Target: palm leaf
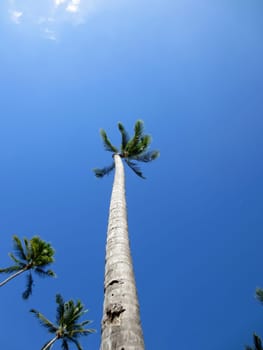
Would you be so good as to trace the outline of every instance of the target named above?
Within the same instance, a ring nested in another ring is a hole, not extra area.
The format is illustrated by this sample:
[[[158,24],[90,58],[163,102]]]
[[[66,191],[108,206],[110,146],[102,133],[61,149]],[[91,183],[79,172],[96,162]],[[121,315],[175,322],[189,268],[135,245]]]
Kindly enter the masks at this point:
[[[159,151],[153,150],[155,151],[149,151],[144,153],[140,155],[132,156],[131,158],[138,161],[145,162],[149,162],[154,160],[159,157],[160,154]]]
[[[257,288],[256,291],[256,297],[262,304],[263,302],[263,289],[259,288]]]
[[[56,277],[56,275],[54,271],[50,270],[44,270],[41,268],[37,267],[34,269],[34,273],[35,272],[41,277]]]
[[[67,350],[69,350],[69,346],[67,340],[66,339],[62,339],[62,344],[61,345],[62,349]]]
[[[84,321],[80,323],[76,324],[77,325],[75,326],[80,328],[93,322],[89,320],[85,320],[87,321]],[[89,310],[84,310],[87,311]]]
[[[29,240],[26,238],[22,239],[24,240],[24,242],[26,250],[26,256],[28,260],[28,256],[32,255],[31,254],[31,246]]]
[[[21,240],[17,237],[19,236],[14,235],[13,238],[13,248],[15,252],[19,259],[26,261],[27,259],[26,255],[24,251],[24,248],[23,248]]]
[[[60,324],[62,319],[63,319],[64,309],[64,305],[65,303],[63,297],[59,294],[57,294],[56,297],[56,302],[58,305],[56,311],[56,320],[57,324]]]
[[[12,253],[10,253],[8,254],[11,259],[17,264],[20,265],[21,268],[26,266],[26,263],[16,258],[14,254]]]
[[[141,171],[139,167],[136,163],[133,162],[128,159],[125,159],[126,162],[131,169],[140,177],[144,179],[145,179],[145,178]]]
[[[29,272],[26,277],[26,290],[24,291],[22,295],[23,299],[28,299],[31,294],[32,294],[33,280],[32,274]]]
[[[261,340],[259,336],[256,336],[258,335],[254,333],[253,336],[255,346],[255,350],[262,350],[262,344]]]
[[[77,330],[73,330],[71,333],[72,337],[75,337],[73,338],[80,336],[88,336],[88,335],[96,332],[95,329],[75,329]]]
[[[31,309],[30,312],[33,313],[43,327],[47,328],[50,333],[56,333],[58,329],[54,324],[50,321],[42,314],[38,311],[34,309]],[[45,343],[48,344],[48,343],[49,342]]]
[[[139,155],[145,152],[146,152],[150,145],[151,141],[151,136],[149,135],[143,135],[139,141],[135,144],[134,143],[134,147],[130,150],[130,156],[137,155]]]
[[[113,162],[110,166],[102,168],[101,169],[97,168],[93,169],[94,172],[96,177],[101,178],[105,176],[105,175],[109,175],[111,171],[115,168],[115,163]]]
[[[83,350],[82,346],[81,345],[77,340],[72,337],[69,337],[68,335],[67,339],[71,342],[75,344],[78,350]]]
[[[118,149],[112,145],[110,141],[107,136],[106,132],[102,129],[101,128],[100,132],[102,139],[105,150],[115,153],[119,152],[118,151]]]
[[[129,141],[129,136],[123,125],[119,122],[118,125],[118,127],[121,133],[122,139],[122,141],[121,148],[122,151],[123,153]]]
[[[134,135],[132,139],[127,143],[125,151],[129,154],[131,155],[136,149],[140,141],[143,136],[143,121],[139,120],[137,121],[136,121],[134,129]]]
[[[21,267],[17,265],[13,265],[13,266],[8,267],[1,269],[0,268],[0,273],[10,273],[15,272],[21,270]]]

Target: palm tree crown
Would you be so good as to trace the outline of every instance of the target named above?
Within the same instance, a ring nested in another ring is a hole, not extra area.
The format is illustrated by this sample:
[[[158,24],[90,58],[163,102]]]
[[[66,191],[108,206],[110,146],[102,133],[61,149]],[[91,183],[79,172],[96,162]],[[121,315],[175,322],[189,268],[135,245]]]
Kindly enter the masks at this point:
[[[55,337],[47,342],[40,350],[47,350],[51,349],[52,344],[59,339],[63,340],[61,344],[62,349],[67,350],[69,349],[69,343],[75,344],[78,350],[83,350],[82,346],[78,341],[79,336],[86,336],[96,331],[93,329],[87,329],[84,327],[92,322],[88,320],[83,321],[79,323],[79,319],[89,310],[84,310],[84,306],[79,299],[76,303],[72,300],[65,302],[60,294],[56,294],[56,298],[57,307],[56,312],[56,323],[53,323],[46,318],[45,316],[35,309],[31,309],[30,312],[34,313],[40,322],[50,333],[55,334]]]
[[[37,236],[35,236],[31,239],[24,238],[22,243],[18,236],[14,235],[13,237],[14,253],[9,253],[10,258],[14,261],[14,265],[8,267],[0,269],[0,273],[9,273],[13,274],[4,281],[0,283],[0,286],[2,286],[18,275],[27,271],[28,271],[27,277],[26,288],[22,295],[25,300],[32,294],[33,280],[31,271],[33,270],[36,274],[42,277],[48,276],[55,277],[55,273],[51,269],[46,270],[45,268],[54,262],[54,255],[55,251],[50,244],[44,241]]]
[[[142,173],[138,165],[137,166],[138,162],[149,162],[155,159],[160,155],[159,151],[154,150],[150,152],[149,148],[151,141],[151,135],[144,135],[143,121],[139,120],[135,123],[134,131],[134,135],[131,139],[127,132],[122,124],[118,122],[118,127],[121,134],[122,140],[121,144],[120,149],[112,145],[105,131],[101,128],[100,132],[105,149],[115,154],[119,154],[121,158],[123,158],[129,167],[141,178],[145,178]],[[104,176],[109,174],[115,167],[115,163],[113,161],[111,165],[100,169],[98,168],[93,170],[96,176],[100,178]]]

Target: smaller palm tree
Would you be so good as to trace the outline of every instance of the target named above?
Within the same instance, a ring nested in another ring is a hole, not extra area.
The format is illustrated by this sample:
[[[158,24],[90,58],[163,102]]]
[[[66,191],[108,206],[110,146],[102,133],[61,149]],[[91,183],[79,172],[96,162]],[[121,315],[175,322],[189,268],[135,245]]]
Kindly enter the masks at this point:
[[[18,236],[14,235],[13,237],[14,253],[9,253],[10,258],[14,261],[14,265],[4,268],[0,268],[0,273],[7,273],[12,275],[0,283],[0,287],[1,287],[16,277],[25,272],[28,272],[26,284],[26,288],[22,295],[23,299],[27,299],[32,293],[33,282],[32,271],[42,277],[48,276],[53,277],[57,275],[50,269],[46,270],[45,268],[54,262],[54,255],[55,251],[50,244],[44,241],[37,236],[35,236],[31,239],[24,238],[22,243]]]
[[[260,337],[255,333],[254,332],[253,337],[254,347],[248,346],[245,347],[245,350],[263,350],[262,341]],[[259,303],[263,304],[263,289],[259,288],[257,288],[256,291],[256,298],[261,302]]]
[[[263,350],[261,339],[261,338],[254,333],[253,335],[254,347],[247,346],[246,345],[245,350]]]
[[[75,344],[78,350],[84,350],[78,340],[79,336],[86,336],[96,331],[93,329],[87,329],[84,327],[92,322],[87,320],[78,323],[79,319],[89,310],[83,310],[84,306],[78,299],[75,304],[73,300],[65,302],[60,294],[56,294],[56,299],[57,307],[56,312],[56,323],[53,323],[47,319],[44,315],[34,309],[30,310],[30,312],[34,313],[40,322],[50,333],[55,334],[55,336],[44,345],[40,350],[49,350],[54,343],[59,339],[62,341],[61,346],[63,350],[69,350],[69,343]]]

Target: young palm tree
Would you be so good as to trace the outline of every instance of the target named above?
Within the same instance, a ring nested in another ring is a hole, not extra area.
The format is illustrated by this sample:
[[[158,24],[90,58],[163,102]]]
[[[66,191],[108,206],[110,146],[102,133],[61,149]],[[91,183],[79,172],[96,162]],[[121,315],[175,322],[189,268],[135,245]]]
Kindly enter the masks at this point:
[[[46,318],[43,314],[34,309],[29,310],[38,318],[41,325],[43,325],[51,333],[55,336],[45,344],[40,350],[47,350],[51,349],[52,345],[58,340],[62,341],[61,345],[62,349],[67,350],[69,349],[69,343],[74,343],[78,350],[84,350],[78,340],[79,336],[86,336],[96,331],[92,329],[87,329],[84,327],[92,322],[87,320],[78,323],[80,318],[89,310],[83,310],[84,306],[78,299],[75,304],[73,300],[65,302],[60,294],[56,294],[56,298],[57,307],[56,312],[56,323],[53,323]]]
[[[117,125],[121,133],[122,139],[120,150],[111,144],[104,130],[100,131],[105,149],[113,153],[114,162],[110,166],[99,169],[94,169],[95,175],[100,178],[108,174],[115,168],[115,174],[110,206],[107,237],[106,252],[106,260],[104,284],[104,300],[102,326],[101,350],[128,349],[144,350],[144,343],[140,320],[139,307],[131,256],[129,242],[125,190],[125,183],[124,170],[122,159],[140,177],[145,178],[136,162],[150,162],[159,156],[159,151],[149,151],[149,147],[151,142],[151,137],[143,133],[143,122],[139,120],[135,123],[134,135],[131,139],[121,123]]]
[[[260,337],[258,336],[254,333],[253,335],[254,347],[255,348],[248,346],[247,347],[246,345],[245,350],[263,350],[262,343]]]
[[[0,283],[0,287],[1,287],[14,278],[23,273],[27,271],[27,277],[26,288],[22,295],[24,299],[27,299],[32,293],[33,282],[34,283],[31,271],[33,271],[37,274],[42,277],[48,276],[55,277],[55,273],[51,270],[45,270],[45,268],[54,262],[54,255],[55,251],[50,244],[42,240],[37,236],[35,236],[31,239],[23,238],[24,246],[19,238],[15,234],[13,237],[14,253],[9,253],[10,258],[14,261],[14,265],[4,268],[0,269],[0,273],[14,273],[6,279]]]
[[[255,333],[253,335],[254,348],[250,346],[247,346],[246,345],[245,350],[263,350],[262,342],[260,337]],[[263,289],[259,288],[257,288],[256,291],[256,297],[263,305]]]

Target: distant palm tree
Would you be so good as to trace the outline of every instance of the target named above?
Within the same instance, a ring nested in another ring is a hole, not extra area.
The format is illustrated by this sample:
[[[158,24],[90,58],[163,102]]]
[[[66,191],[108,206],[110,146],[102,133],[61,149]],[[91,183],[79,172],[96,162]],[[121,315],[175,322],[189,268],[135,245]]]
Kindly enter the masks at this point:
[[[56,323],[53,323],[46,318],[43,314],[34,309],[31,309],[30,312],[34,313],[38,319],[41,325],[42,325],[51,333],[56,335],[44,345],[40,350],[47,350],[51,349],[52,345],[58,340],[62,341],[61,345],[62,349],[67,350],[69,349],[69,343],[74,343],[78,350],[83,350],[82,346],[78,341],[79,336],[86,336],[96,331],[93,329],[89,329],[83,328],[87,325],[91,323],[91,321],[87,320],[78,323],[80,318],[89,310],[83,310],[84,306],[78,299],[75,304],[73,300],[65,302],[60,294],[56,294],[56,298],[57,307],[56,312]]]
[[[114,162],[110,166],[99,169],[94,169],[95,175],[100,178],[108,174],[116,167],[111,199],[108,226],[106,252],[106,260],[104,286],[104,301],[102,325],[102,329],[101,350],[128,349],[133,349],[140,350],[144,349],[144,343],[140,320],[139,307],[131,256],[129,242],[126,203],[124,169],[122,159],[139,177],[144,178],[137,162],[149,162],[155,159],[159,156],[159,151],[148,151],[151,141],[151,136],[143,134],[143,121],[139,120],[135,123],[134,136],[130,138],[123,125],[119,122],[118,127],[121,133],[122,139],[120,150],[111,144],[104,129],[100,131],[103,143],[106,150],[113,153]]]
[[[263,350],[262,342],[260,337],[255,333],[254,332],[253,337],[254,347],[248,346],[245,347],[245,350]],[[256,297],[263,305],[263,289],[259,288],[257,288],[256,291]]]
[[[32,294],[33,279],[31,271],[33,271],[37,274],[42,277],[48,276],[55,277],[55,273],[51,270],[45,270],[45,268],[54,262],[54,255],[55,251],[50,244],[42,240],[37,236],[35,236],[31,239],[24,238],[24,247],[18,236],[14,235],[13,238],[14,249],[14,253],[9,253],[10,258],[14,261],[14,265],[10,266],[6,268],[1,268],[0,273],[14,273],[6,279],[0,283],[0,287],[1,287],[11,280],[24,272],[28,272],[27,277],[26,288],[22,295],[25,300]]]
[[[258,336],[254,333],[253,335],[254,347],[247,346],[246,345],[245,350],[263,350],[262,343],[260,337]]]

